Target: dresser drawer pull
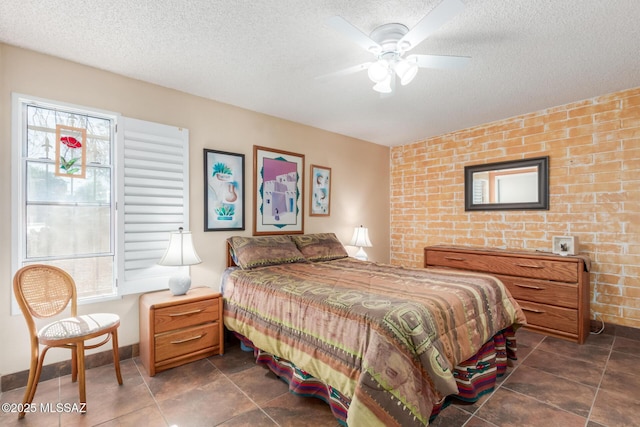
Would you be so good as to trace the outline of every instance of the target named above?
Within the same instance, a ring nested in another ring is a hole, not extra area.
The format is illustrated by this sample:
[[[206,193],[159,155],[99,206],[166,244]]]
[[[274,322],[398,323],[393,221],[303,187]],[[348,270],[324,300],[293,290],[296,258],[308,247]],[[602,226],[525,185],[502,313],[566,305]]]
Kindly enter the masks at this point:
[[[545,313],[545,311],[543,310],[539,310],[523,307],[521,305],[521,307],[523,311],[527,311],[540,314]]]
[[[532,285],[520,284],[516,283],[515,286],[528,289],[537,290],[545,290],[545,288],[537,286]]]
[[[520,264],[516,263],[517,266],[526,268],[543,269],[545,268],[545,266],[539,265],[524,264]]]
[[[178,317],[183,316],[200,313],[201,312],[205,310],[203,309],[195,309],[197,310],[186,311],[188,312],[174,313],[170,313],[169,316],[172,317]]]
[[[450,257],[447,256],[443,257],[447,260],[456,261],[465,261],[465,259],[464,258],[456,257]]]
[[[197,340],[203,337],[204,335],[205,334],[200,334],[200,335],[192,337],[179,340],[172,341],[169,343],[174,344],[179,344],[191,341]]]

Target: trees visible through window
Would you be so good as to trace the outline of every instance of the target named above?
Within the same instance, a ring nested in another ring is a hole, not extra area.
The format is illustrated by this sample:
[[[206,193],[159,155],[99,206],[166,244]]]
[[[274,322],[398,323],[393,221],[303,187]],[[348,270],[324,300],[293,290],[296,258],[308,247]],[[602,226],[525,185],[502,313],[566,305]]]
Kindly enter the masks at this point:
[[[90,298],[116,295],[114,264],[115,249],[114,230],[115,224],[114,193],[114,140],[115,118],[94,113],[24,102],[21,106],[21,147],[20,176],[22,180],[19,197],[19,267],[30,264],[39,263],[55,265],[62,268],[74,277],[80,298]]]

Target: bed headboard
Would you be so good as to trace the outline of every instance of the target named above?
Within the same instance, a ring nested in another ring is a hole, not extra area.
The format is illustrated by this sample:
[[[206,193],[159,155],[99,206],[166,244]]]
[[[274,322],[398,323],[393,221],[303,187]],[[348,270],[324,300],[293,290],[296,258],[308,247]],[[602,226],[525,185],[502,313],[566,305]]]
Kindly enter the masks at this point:
[[[236,267],[237,265],[231,255],[231,246],[229,242],[227,240],[226,245],[227,249],[226,251],[227,257],[226,264],[227,268],[230,267]]]

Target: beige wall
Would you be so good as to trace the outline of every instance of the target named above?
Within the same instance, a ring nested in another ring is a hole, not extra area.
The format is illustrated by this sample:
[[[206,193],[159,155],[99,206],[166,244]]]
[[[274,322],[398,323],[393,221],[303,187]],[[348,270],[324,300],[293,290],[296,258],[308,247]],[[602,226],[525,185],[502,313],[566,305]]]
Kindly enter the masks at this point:
[[[608,323],[640,328],[640,87],[449,133],[420,142],[392,148],[391,160],[391,259],[393,263],[423,266],[423,246],[437,244],[448,244],[550,251],[553,236],[578,236],[580,252],[591,257],[591,310]],[[550,171],[550,209],[546,211],[508,211],[464,212],[464,166],[548,155]]]
[[[253,187],[252,182],[252,148],[254,144],[305,154],[305,194],[308,189],[309,164],[316,164],[332,168],[331,216],[327,217],[308,217],[308,199],[305,195],[305,232],[334,232],[345,244],[350,239],[354,226],[362,224],[368,227],[374,246],[366,250],[373,261],[389,262],[389,148],[343,136],[182,93],[0,43],[0,144],[4,155],[0,157],[0,241],[4,242],[0,257],[0,353],[0,375],[28,369],[29,346],[23,316],[10,314],[10,286],[12,278],[10,246],[11,230],[11,138],[11,96],[12,92],[120,113],[125,116],[187,128],[190,132],[190,225],[198,252],[204,262],[191,268],[193,284],[218,288],[219,277],[225,266],[225,239],[234,234],[250,235],[252,230]],[[246,180],[246,230],[242,232],[203,232],[203,147],[245,154]],[[81,306],[79,311],[110,311],[121,315],[120,344],[127,345],[139,342],[137,296],[130,296],[114,301]],[[49,363],[68,358],[68,351],[53,350],[46,356]]]

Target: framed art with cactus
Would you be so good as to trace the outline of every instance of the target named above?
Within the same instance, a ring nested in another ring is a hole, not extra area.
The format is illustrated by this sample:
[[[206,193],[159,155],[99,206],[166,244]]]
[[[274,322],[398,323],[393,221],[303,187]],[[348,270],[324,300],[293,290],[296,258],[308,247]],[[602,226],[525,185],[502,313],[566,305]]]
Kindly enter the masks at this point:
[[[245,230],[244,187],[244,154],[240,154],[208,149],[204,149],[204,231],[239,230]]]

